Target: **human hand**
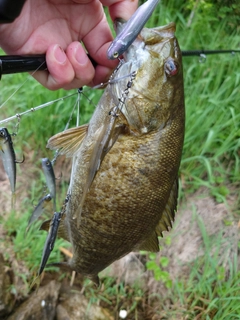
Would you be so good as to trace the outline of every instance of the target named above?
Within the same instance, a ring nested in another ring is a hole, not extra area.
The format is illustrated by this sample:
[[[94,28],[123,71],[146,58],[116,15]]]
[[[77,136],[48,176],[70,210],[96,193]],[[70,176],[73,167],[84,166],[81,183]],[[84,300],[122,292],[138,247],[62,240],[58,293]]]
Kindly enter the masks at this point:
[[[121,18],[128,20],[137,8],[138,0],[100,0],[59,0],[27,0],[22,10],[21,14],[13,23],[0,25],[0,44],[3,50],[9,54],[39,54],[46,53],[46,60],[49,71],[40,71],[35,73],[34,76],[41,84],[49,89],[54,90],[61,88],[67,89],[78,88],[84,85],[94,85],[107,80],[111,73],[117,62],[108,60],[106,53],[109,46],[113,38],[102,7],[102,4],[109,7],[109,11],[112,19]],[[90,55],[98,64],[96,68],[93,67],[82,45],[79,41],[82,41]]]

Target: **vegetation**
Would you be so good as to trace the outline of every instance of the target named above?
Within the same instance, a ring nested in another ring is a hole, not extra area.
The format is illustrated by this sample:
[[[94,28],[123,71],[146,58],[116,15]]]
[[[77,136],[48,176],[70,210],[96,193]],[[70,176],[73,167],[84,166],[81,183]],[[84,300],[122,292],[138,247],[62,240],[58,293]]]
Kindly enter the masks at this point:
[[[183,57],[185,85],[186,127],[185,141],[180,172],[180,195],[182,200],[202,186],[206,187],[217,202],[227,202],[227,196],[239,188],[240,174],[239,152],[240,148],[240,112],[239,99],[240,77],[240,54],[211,55],[201,62],[198,57]],[[161,314],[161,319],[240,319],[240,273],[237,266],[237,252],[234,260],[229,262],[229,274],[219,263],[218,250],[220,241],[212,243],[205,231],[204,224],[200,222],[204,244],[205,256],[195,261],[188,279],[173,279],[168,271],[168,258],[154,254],[141,253],[147,259],[146,268],[165,289],[166,294],[163,298],[160,291],[148,297],[148,289],[143,288],[136,283],[131,287],[116,282],[115,278],[107,277],[103,278],[105,291],[97,291],[87,280],[85,293],[91,303],[97,301],[113,310],[128,309],[129,319],[150,319],[152,314]],[[23,259],[29,268],[36,270],[40,262],[46,234],[32,229],[25,237],[26,224],[31,213],[32,201],[36,202],[42,191],[44,180],[40,172],[38,159],[46,156],[53,157],[52,153],[45,149],[46,142],[52,135],[64,129],[77,98],[78,94],[35,112],[30,113],[6,125],[10,132],[18,132],[14,140],[17,153],[23,150],[34,150],[34,155],[29,166],[29,171],[37,169],[31,189],[26,196],[23,206],[31,208],[27,212],[23,207],[17,217],[12,213],[7,220],[2,217],[1,222],[9,235],[18,259]],[[239,49],[240,19],[239,6],[236,1],[192,0],[186,1],[163,0],[147,25],[149,27],[166,24],[171,21],[175,21],[177,25],[177,36],[182,50],[207,49]],[[2,119],[72,93],[62,90],[51,92],[41,87],[37,82],[26,75],[7,75],[1,81],[1,92],[0,105],[4,104],[0,111]],[[85,123],[89,120],[102,91],[84,88],[84,94],[79,94],[80,114],[80,123]],[[60,239],[52,253],[50,262],[60,260],[59,246],[66,246]],[[59,188],[61,196],[65,194],[66,184],[62,183]],[[76,122],[76,111],[69,125],[74,126]],[[235,218],[239,220],[239,208],[234,212]],[[6,100],[16,89],[20,89],[8,101]],[[215,248],[215,255],[210,254],[211,248]]]

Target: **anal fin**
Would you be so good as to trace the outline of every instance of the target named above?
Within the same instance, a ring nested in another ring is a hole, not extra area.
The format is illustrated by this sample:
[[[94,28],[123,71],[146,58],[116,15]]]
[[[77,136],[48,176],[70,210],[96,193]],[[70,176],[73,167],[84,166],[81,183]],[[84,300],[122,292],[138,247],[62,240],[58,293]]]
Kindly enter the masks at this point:
[[[158,237],[155,231],[149,237],[136,248],[138,250],[148,251],[153,252],[158,252],[159,250],[159,246]]]

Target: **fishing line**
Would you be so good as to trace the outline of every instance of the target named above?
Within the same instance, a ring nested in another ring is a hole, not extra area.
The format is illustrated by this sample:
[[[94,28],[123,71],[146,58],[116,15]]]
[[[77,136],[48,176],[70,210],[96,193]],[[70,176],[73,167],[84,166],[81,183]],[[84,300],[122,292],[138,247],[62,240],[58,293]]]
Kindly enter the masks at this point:
[[[14,127],[16,131],[15,133],[14,131],[12,135],[17,136],[20,125],[20,123],[21,119],[19,118],[18,117],[16,125]]]
[[[81,87],[79,90],[78,88],[78,93],[79,93],[77,101],[78,101],[77,108],[77,113],[76,122],[76,126],[79,126],[80,122],[80,100],[81,94],[83,90]]]
[[[18,119],[20,120],[22,116],[27,114],[44,108],[55,103],[55,102],[62,101],[73,96],[77,94],[77,92],[65,96],[51,101],[40,105],[36,107],[29,109],[21,113],[18,113],[15,115],[0,121],[0,124],[6,123],[13,120]]]
[[[94,89],[99,89],[103,88],[108,85],[110,84],[111,85],[115,84],[129,77],[132,77],[134,73],[134,72],[128,74],[120,77],[118,78],[112,79],[111,77],[118,71],[122,64],[122,63],[118,65],[118,66],[113,73],[108,81],[104,83],[101,83],[93,87],[89,88],[87,88],[83,90],[83,88],[81,88],[81,94],[86,98],[88,102],[96,108],[97,106],[92,100],[88,98],[88,96],[84,93],[87,92]]]
[[[49,106],[57,102],[62,101],[73,96],[80,93],[76,92],[71,94],[45,103],[27,110],[21,113],[18,113],[13,116],[4,119],[0,121],[0,124],[6,123],[13,120],[17,119],[18,123],[17,122],[16,126],[18,129],[20,123],[21,117],[29,113],[31,113],[39,110]],[[95,108],[96,106],[91,99],[89,99],[85,93],[86,92],[90,90],[97,89],[105,86],[109,84],[114,84],[130,76],[132,76],[132,73],[126,75],[119,78],[114,79],[114,80],[111,79],[105,83],[102,83],[91,88],[85,89],[81,91],[81,95],[82,95],[89,101],[87,102],[91,103]],[[29,80],[29,76],[20,86],[17,90],[15,90],[13,94],[0,106],[0,108],[4,105],[5,105],[8,100]],[[33,75],[37,70],[32,73]]]
[[[12,116],[0,121],[0,124],[6,123],[13,120],[17,119],[16,130],[16,134],[17,134],[22,116],[31,112],[33,112],[41,109],[53,104],[54,103],[63,100],[72,96],[77,93],[74,93],[58,99],[53,100],[44,104],[37,106],[21,113],[17,113],[16,115]],[[90,99],[84,94],[85,91],[101,88],[102,88],[109,84],[114,84],[132,75],[130,74],[126,75],[119,78],[113,79],[112,79],[114,74],[118,71],[121,66],[122,66],[123,62],[120,58],[119,60],[119,64],[115,70],[114,69],[113,73],[108,81],[104,83],[101,83],[91,88],[85,89],[83,93],[82,87],[81,89],[81,93],[87,100],[90,103],[96,108],[96,104],[93,103],[91,99]],[[35,71],[33,71],[19,87],[4,101],[0,107],[1,108],[13,97],[38,70],[42,67],[45,62],[42,62]]]
[[[87,89],[84,90],[84,92],[89,90],[103,88],[107,85],[110,84],[114,84],[120,82],[120,81],[132,76],[133,74],[133,72],[126,75],[122,76],[118,78],[112,79],[111,78],[115,72],[114,72],[108,81],[104,83],[101,83],[91,88]],[[117,70],[120,68],[115,69]]]
[[[81,92],[79,88],[78,91],[75,93],[78,94],[77,98],[73,107],[67,123],[66,123],[65,127],[63,131],[66,131],[69,127],[71,120],[72,122],[73,115],[76,109],[77,109],[77,124],[79,124],[79,116],[80,104],[79,106],[80,102],[79,103],[80,99],[80,96],[82,92]],[[58,148],[55,152],[55,154],[53,160],[51,161],[52,165],[54,165],[56,161],[58,156],[59,156],[59,150]]]
[[[79,101],[79,90],[77,93],[78,95],[72,110],[68,121],[64,129],[65,132],[69,127],[71,120],[72,122],[73,115],[78,105]]]
[[[42,66],[43,66],[45,62],[41,63],[43,64],[40,64],[38,68],[29,75],[28,76],[22,84],[8,97],[2,105],[0,105],[0,110],[16,93],[16,92],[20,90],[26,82],[30,80],[30,79],[41,67]]]

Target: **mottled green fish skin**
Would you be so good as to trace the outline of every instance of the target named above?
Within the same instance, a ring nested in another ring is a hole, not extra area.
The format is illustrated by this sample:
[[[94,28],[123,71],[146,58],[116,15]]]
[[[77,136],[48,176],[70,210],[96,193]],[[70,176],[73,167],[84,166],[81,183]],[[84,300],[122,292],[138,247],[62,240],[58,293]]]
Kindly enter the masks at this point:
[[[87,193],[81,212],[79,226],[76,218],[79,213],[79,205],[89,174],[89,165],[92,152],[102,126],[108,125],[110,117],[109,112],[117,103],[122,91],[126,88],[128,80],[123,80],[107,87],[90,121],[87,133],[75,157],[69,189],[70,199],[67,204],[65,219],[61,220],[62,235],[69,239],[73,247],[73,257],[69,263],[69,268],[93,279],[97,277],[98,273],[116,260],[132,251],[141,250],[147,250],[158,251],[158,236],[162,235],[162,231],[167,230],[174,218],[177,204],[178,188],[178,174],[184,137],[185,111],[181,52],[175,34],[175,25],[172,23],[167,26],[150,29],[143,29],[140,35],[141,40],[137,38],[124,55],[124,65],[114,74],[113,78],[117,78],[137,70],[136,77],[130,89],[125,106],[117,117],[116,129],[120,129],[116,141],[102,160],[101,164]]]

